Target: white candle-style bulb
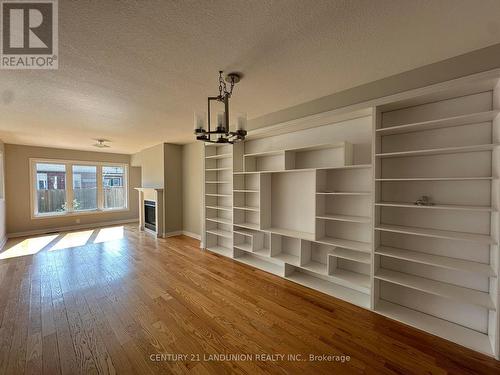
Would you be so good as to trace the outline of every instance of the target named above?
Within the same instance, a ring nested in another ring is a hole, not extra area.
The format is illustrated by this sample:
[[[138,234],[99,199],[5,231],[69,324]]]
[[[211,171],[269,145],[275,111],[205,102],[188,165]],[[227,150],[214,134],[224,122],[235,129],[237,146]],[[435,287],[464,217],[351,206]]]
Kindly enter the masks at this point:
[[[236,126],[237,130],[246,130],[247,124],[247,117],[246,113],[238,113],[237,115],[237,119]]]
[[[217,115],[217,127],[221,128],[225,128],[225,117],[224,112],[218,112]]]
[[[194,115],[194,129],[196,130],[205,128],[205,113],[195,112]]]

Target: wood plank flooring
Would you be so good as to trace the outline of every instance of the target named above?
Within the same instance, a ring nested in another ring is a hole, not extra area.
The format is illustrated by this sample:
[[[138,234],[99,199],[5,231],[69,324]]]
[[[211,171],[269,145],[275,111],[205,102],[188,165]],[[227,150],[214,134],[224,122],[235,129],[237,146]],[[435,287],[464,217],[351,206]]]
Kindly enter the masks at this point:
[[[129,226],[10,241],[0,256],[0,374],[181,374],[189,372],[196,374],[333,374],[446,374],[500,374],[500,362],[315,291],[211,253],[200,251],[198,241],[182,236],[158,240]],[[309,354],[349,356],[349,361],[309,361]],[[279,359],[277,354],[301,356],[303,360]],[[221,354],[239,356],[230,360],[215,357]]]

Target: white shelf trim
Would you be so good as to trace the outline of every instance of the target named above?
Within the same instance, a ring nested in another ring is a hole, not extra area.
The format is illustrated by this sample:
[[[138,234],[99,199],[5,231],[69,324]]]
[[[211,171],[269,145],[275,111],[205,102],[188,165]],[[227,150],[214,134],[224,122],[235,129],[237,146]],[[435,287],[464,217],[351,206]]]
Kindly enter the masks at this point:
[[[463,303],[463,302],[483,307],[492,310],[496,309],[491,297],[488,293],[433,280],[400,272],[384,269],[380,269],[375,273],[375,278],[427,293],[456,300]]]
[[[415,227],[410,227],[394,225],[388,225],[383,224],[376,226],[375,230],[383,231],[414,235],[455,240],[461,240],[485,244],[489,245],[496,244],[495,240],[491,236],[487,235],[453,231],[432,229]]]
[[[487,276],[496,276],[496,275],[491,265],[472,261],[449,257],[435,255],[404,249],[382,246],[377,248],[375,254],[388,257],[424,264],[442,268],[450,269],[470,273],[475,273]]]
[[[420,130],[436,129],[440,128],[458,126],[492,121],[496,117],[499,112],[498,110],[491,110],[493,111],[488,111],[462,115],[427,121],[408,124],[394,126],[376,129],[376,132],[381,135],[387,135],[405,133]]]
[[[494,212],[498,212],[493,207],[485,206],[460,205],[451,205],[435,204],[431,206],[426,206],[416,205],[412,203],[394,202],[379,202],[374,204],[377,206],[386,207],[416,208],[419,209],[431,209],[454,210],[460,210],[477,211]]]
[[[326,220],[341,221],[345,222],[362,223],[368,223],[372,222],[370,217],[360,216],[343,215],[337,214],[323,214],[321,215],[316,216],[317,219]]]
[[[483,145],[476,145],[468,146],[452,147],[429,149],[407,151],[395,152],[384,153],[380,153],[376,154],[376,157],[381,158],[387,158],[406,157],[434,155],[445,154],[462,153],[473,152],[488,151],[492,151],[496,147],[498,147],[498,144],[485,144]]]

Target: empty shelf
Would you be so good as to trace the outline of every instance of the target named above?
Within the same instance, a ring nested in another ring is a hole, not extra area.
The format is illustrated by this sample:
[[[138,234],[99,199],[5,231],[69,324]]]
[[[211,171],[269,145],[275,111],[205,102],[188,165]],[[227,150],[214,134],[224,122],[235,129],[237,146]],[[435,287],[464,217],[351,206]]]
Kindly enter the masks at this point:
[[[208,168],[204,170],[208,172],[217,171],[223,171],[232,170],[232,168],[230,167],[226,167],[222,168]]]
[[[230,181],[205,181],[205,183],[210,184],[229,184],[232,182]]]
[[[277,264],[273,262],[265,260],[261,257],[256,256],[252,253],[248,253],[238,257],[234,259],[236,260],[256,268],[257,269],[277,275],[282,277],[284,274],[284,268],[283,264]]]
[[[336,248],[332,250],[331,254],[328,255],[330,256],[334,256],[340,258],[367,264],[371,264],[371,254],[367,253],[362,253],[362,252],[345,249],[340,248]]]
[[[206,208],[211,209],[221,210],[232,211],[232,207],[230,206],[206,206]]]
[[[259,225],[260,224],[250,223],[234,223],[234,226],[236,226],[250,229],[259,230],[260,230]]]
[[[358,223],[368,223],[372,222],[370,217],[356,216],[344,215],[334,214],[325,214],[315,217],[318,219],[329,220],[340,221]]]
[[[232,232],[223,230],[221,229],[207,229],[206,232],[211,234],[219,236],[228,238],[232,238]]]
[[[375,228],[376,230],[383,231],[399,233],[416,235],[421,236],[457,240],[461,240],[480,243],[485,244],[495,244],[494,240],[491,236],[487,235],[453,231],[432,229],[415,227],[410,227],[393,225],[389,225],[381,224]]]
[[[459,344],[488,355],[493,356],[494,354],[488,335],[470,329],[427,314],[392,303],[380,299],[376,304],[375,311],[380,314],[392,319],[409,325]]]
[[[214,246],[207,247],[207,250],[217,253],[224,256],[232,258],[233,252],[233,250],[229,248],[228,248],[218,245]]]
[[[292,254],[282,253],[278,253],[280,254],[273,255],[270,257],[281,261],[283,261],[282,262],[297,266],[300,264],[298,256],[290,255]]]
[[[254,211],[258,212],[259,210],[259,208],[258,207],[244,206],[234,206],[234,209],[250,211]]]
[[[366,294],[357,291],[313,276],[302,272],[293,272],[292,274],[286,277],[287,279],[310,288],[317,290],[321,292],[343,300],[356,305],[366,308],[370,308],[370,296]]]
[[[259,190],[255,190],[241,189],[237,189],[233,190],[234,192],[241,193],[259,193]]]
[[[376,254],[394,258],[443,268],[456,270],[465,272],[476,273],[488,276],[495,276],[495,273],[491,265],[472,261],[448,257],[429,254],[405,249],[401,249],[382,246],[376,249]]]
[[[487,293],[447,283],[399,272],[386,269],[380,269],[375,273],[375,278],[424,292],[435,295],[456,300],[460,302],[463,302],[484,307],[491,310],[496,310],[490,295]]]
[[[257,171],[241,171],[237,172],[233,172],[234,175],[238,175],[255,174],[263,173],[265,172]]]
[[[478,123],[492,121],[499,112],[497,109],[493,111],[488,111],[451,117],[440,119],[421,122],[388,127],[377,129],[376,132],[381,135],[397,134],[416,131],[421,131],[430,129],[434,129]]]
[[[207,216],[206,220],[219,223],[227,224],[231,225],[232,224],[232,220],[227,218],[221,218],[217,217],[213,218],[208,218]]]
[[[349,192],[345,191],[343,192],[340,191],[336,192],[318,192],[315,194],[322,195],[342,195],[361,196],[371,196],[372,193],[370,192]]]
[[[390,181],[426,181],[457,181],[480,180],[492,180],[495,178],[491,177],[411,177],[407,178],[380,178],[375,180],[378,181],[385,182]]]
[[[270,256],[270,250],[267,248],[261,248],[263,249],[256,250],[252,253],[260,257],[269,258],[270,261],[272,261],[272,259]],[[281,262],[280,263],[281,265]]]
[[[383,153],[376,154],[376,156],[380,158],[403,157],[419,156],[434,155],[444,154],[461,153],[471,152],[486,151],[490,151],[499,145],[493,144],[485,144],[483,145],[462,146],[458,147],[451,147],[432,149],[428,149],[408,151],[397,152]]]
[[[313,168],[311,169],[326,170],[333,170],[352,169],[365,169],[370,168],[373,166],[370,164],[355,164],[353,165],[347,165],[335,167],[327,167]]]
[[[223,154],[208,156],[204,157],[207,159],[217,159],[228,158],[232,157],[232,154],[230,153],[226,153],[228,154]]]
[[[232,197],[232,194],[221,194],[209,193],[204,194],[207,196],[222,197]]]
[[[314,261],[312,261],[308,263],[300,266],[300,267],[310,271],[316,273],[324,275],[328,275],[328,271],[327,264],[322,263]]]
[[[257,153],[254,153],[244,154],[243,157],[262,157],[269,156],[284,155],[285,150],[278,150],[274,151],[265,151]]]
[[[487,206],[482,206],[460,205],[447,205],[437,204],[430,206],[422,206],[416,205],[412,203],[400,202],[379,202],[374,204],[377,206],[388,207],[415,208],[428,209],[458,210],[482,211],[493,212],[497,211],[491,207]]]
[[[335,269],[335,271],[329,276],[337,282],[352,289],[356,290],[363,293],[370,294],[371,285],[370,280],[370,275],[367,275],[343,269]]]
[[[245,243],[241,244],[236,244],[235,243],[234,248],[242,250],[248,252],[252,252],[252,248],[251,244]]]
[[[290,237],[294,237],[312,241],[314,240],[314,233],[304,232],[286,229],[274,227],[269,228],[263,229],[265,231]]]
[[[252,237],[256,234],[254,233],[256,232],[244,229],[237,229],[233,231],[235,232],[233,233],[237,233],[245,236]]]
[[[316,242],[340,247],[344,248],[358,251],[366,253],[371,253],[371,243],[356,241],[344,239],[329,237],[324,237],[314,241]]]

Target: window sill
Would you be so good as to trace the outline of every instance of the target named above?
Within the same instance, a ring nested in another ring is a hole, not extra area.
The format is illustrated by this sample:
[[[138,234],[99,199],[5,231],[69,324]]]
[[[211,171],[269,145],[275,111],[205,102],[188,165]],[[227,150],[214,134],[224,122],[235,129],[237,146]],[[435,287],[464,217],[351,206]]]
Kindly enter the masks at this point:
[[[32,214],[31,219],[33,220],[46,219],[66,217],[74,217],[90,215],[97,215],[102,214],[113,213],[126,212],[131,210],[128,208],[119,208],[117,209],[107,209],[87,210],[67,212],[58,213],[36,214]]]

